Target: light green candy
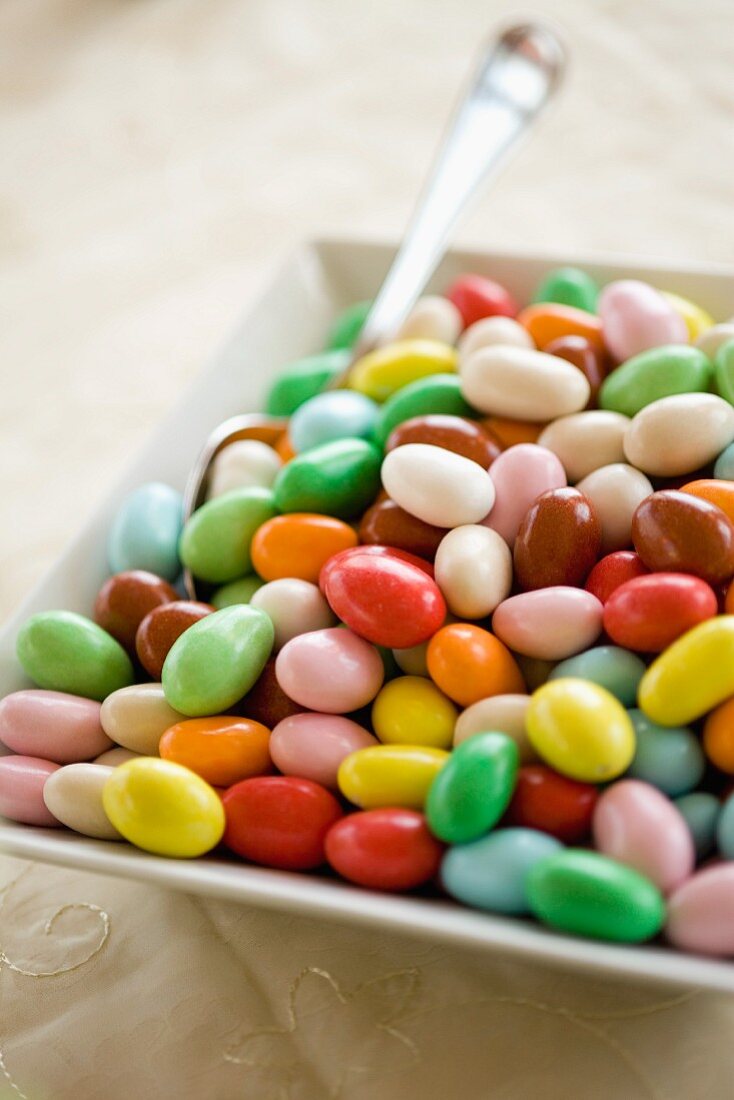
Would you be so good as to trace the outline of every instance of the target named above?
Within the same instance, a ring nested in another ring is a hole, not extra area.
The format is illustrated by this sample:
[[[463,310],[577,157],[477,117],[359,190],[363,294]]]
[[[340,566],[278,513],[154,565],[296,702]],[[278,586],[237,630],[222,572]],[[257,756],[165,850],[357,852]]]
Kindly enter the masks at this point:
[[[182,562],[197,578],[215,584],[223,584],[241,578],[251,570],[250,544],[258,528],[276,514],[272,492],[266,488],[251,487],[233,490],[211,500],[195,511],[184,528],[180,542],[179,551]]]
[[[35,614],[24,623],[17,637],[17,655],[23,670],[41,688],[63,692],[101,701],[114,691],[132,684],[134,680],[133,666],[126,652],[116,640],[99,626],[84,616],[68,611],[49,611]]]
[[[348,307],[339,314],[333,324],[328,334],[327,343],[328,349],[351,349],[358,339],[372,304],[372,300],[365,300],[354,304]]]
[[[665,905],[661,894],[655,885],[636,871],[600,853],[579,849],[567,849],[540,861],[531,868],[527,881],[527,892],[530,909],[537,919],[559,930],[582,936],[619,942],[642,942],[655,936],[662,927],[665,917]]]
[[[597,313],[598,287],[590,275],[581,269],[569,265],[552,270],[540,283],[533,298],[534,303],[556,303],[581,309],[592,314]]]
[[[252,574],[218,588],[212,596],[209,602],[216,608],[220,610],[226,607],[238,604],[249,604],[253,594],[265,583],[257,574]]]
[[[289,417],[305,402],[322,391],[329,381],[340,374],[348,367],[351,358],[349,350],[335,349],[326,351],[302,359],[284,368],[273,383],[266,400],[266,411],[269,415],[279,417]]]
[[[598,399],[599,407],[633,417],[642,409],[653,402],[665,397],[683,393],[706,392],[710,389],[713,371],[712,363],[700,349],[686,345],[667,345],[647,350],[629,359],[609,374],[601,386]]]
[[[256,682],[271,652],[274,640],[274,628],[271,620],[265,613],[248,605],[238,604],[215,612],[196,622],[178,638],[167,655],[162,672],[162,683],[166,700],[177,711],[191,717],[215,715],[225,711],[245,695]]]
[[[442,414],[463,417],[476,416],[475,412],[462,396],[459,375],[447,373],[428,376],[417,380],[403,387],[391,396],[381,407],[374,430],[374,439],[380,446],[384,446],[392,430],[399,424],[414,417],[432,414]]]
[[[636,700],[638,685],[647,667],[639,656],[618,646],[599,646],[560,662],[549,675],[548,680],[570,677],[591,681],[604,688],[612,694],[626,707],[633,706]]]
[[[734,405],[734,340],[728,340],[718,350],[714,359],[714,379],[716,392],[725,400]]]

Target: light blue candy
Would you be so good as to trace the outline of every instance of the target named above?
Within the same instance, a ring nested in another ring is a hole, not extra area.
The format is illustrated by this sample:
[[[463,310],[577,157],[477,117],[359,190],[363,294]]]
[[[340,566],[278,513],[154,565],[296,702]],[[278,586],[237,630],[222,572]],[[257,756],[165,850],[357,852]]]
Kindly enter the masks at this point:
[[[685,819],[693,838],[697,859],[701,860],[712,852],[716,843],[717,826],[721,808],[719,800],[712,794],[704,792],[694,792],[683,796],[675,800],[675,805]]]
[[[705,769],[705,758],[698,739],[692,731],[685,727],[663,727],[651,721],[639,709],[633,709],[628,712],[636,732],[636,751],[627,775],[648,782],[670,797],[676,797],[689,792],[700,782]]]
[[[539,831],[526,828],[508,828],[494,831],[475,841],[449,848],[442,859],[441,878],[447,892],[463,903],[478,908],[506,914],[521,914],[529,911],[526,889],[526,877],[537,862],[559,851],[564,847],[557,839]]]
[[[716,461],[713,472],[715,478],[726,480],[734,480],[734,443],[731,443],[719,456]]]
[[[560,662],[549,675],[549,680],[568,677],[578,678],[592,682],[606,689],[612,694],[625,706],[630,706],[636,701],[638,685],[646,669],[644,662],[636,655],[623,648],[615,646],[599,646]]]
[[[330,392],[319,394],[304,403],[292,415],[289,426],[289,437],[295,452],[300,453],[325,443],[346,438],[370,438],[378,415],[378,405],[367,396],[350,390],[335,390]]]
[[[124,500],[114,520],[108,542],[108,560],[113,573],[136,569],[147,570],[169,581],[176,580],[181,568],[178,553],[178,542],[182,526],[183,506],[181,494],[164,483],[152,482],[141,486]]]
[[[734,860],[734,796],[730,795],[721,809],[716,828],[716,837],[720,854],[727,860]]]

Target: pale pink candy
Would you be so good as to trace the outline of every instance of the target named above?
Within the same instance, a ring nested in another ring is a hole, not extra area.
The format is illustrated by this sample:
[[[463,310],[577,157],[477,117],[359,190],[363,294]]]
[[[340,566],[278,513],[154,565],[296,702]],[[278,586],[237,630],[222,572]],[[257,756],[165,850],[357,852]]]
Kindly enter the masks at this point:
[[[616,782],[601,795],[595,807],[592,824],[594,843],[602,853],[635,869],[653,882],[666,895],[682,884],[693,872],[695,864],[695,851],[691,834],[684,818],[672,802],[653,785],[633,779]]]
[[[349,630],[342,628],[330,628],[301,635],[289,640],[277,656],[275,670],[278,683],[289,698],[307,709],[335,714],[345,714],[365,706],[375,698],[384,680],[384,669],[378,649]]]
[[[113,743],[103,730],[100,723],[100,702],[61,692],[37,689],[29,689],[13,693],[0,700],[0,741],[14,752],[53,761],[60,764],[80,762],[90,760],[111,747]]]
[[[597,598],[585,590],[564,586],[553,586],[513,596],[502,602],[493,614],[492,631],[508,647],[521,655],[544,660],[559,661],[585,650],[595,642],[602,630],[603,606]]]
[[[99,755],[93,762],[102,766],[116,767],[132,759],[140,758],[143,754],[132,751],[121,747],[116,746]]]
[[[560,459],[549,449],[533,444],[522,444],[511,446],[494,460],[489,471],[495,490],[495,501],[491,511],[481,522],[499,533],[512,548],[521,523],[527,511],[540,494],[551,489],[564,487],[568,484],[566,474]]]
[[[308,779],[330,788],[337,788],[337,772],[342,760],[352,752],[378,744],[377,740],[369,732],[352,720],[340,715],[321,713],[303,713],[288,717],[278,723],[272,731],[269,743],[269,751],[274,764],[283,774]]]
[[[674,892],[668,900],[667,919],[665,934],[669,941],[682,950],[714,955],[734,955],[734,861],[716,864],[698,872]]]
[[[689,342],[687,326],[681,315],[661,293],[649,284],[636,280],[620,280],[607,285],[600,295],[598,311],[601,319],[604,340],[611,353],[620,363],[650,348],[671,344],[684,344]]]
[[[38,826],[57,826],[61,824],[46,807],[43,797],[43,788],[47,778],[59,769],[59,765],[40,758],[18,755],[0,756],[0,815],[13,821]]]

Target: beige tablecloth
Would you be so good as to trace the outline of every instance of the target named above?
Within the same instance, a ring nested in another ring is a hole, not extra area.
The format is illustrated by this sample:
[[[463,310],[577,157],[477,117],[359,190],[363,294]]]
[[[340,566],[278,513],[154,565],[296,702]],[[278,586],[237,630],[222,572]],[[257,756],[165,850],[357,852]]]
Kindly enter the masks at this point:
[[[0,9],[0,373],[1,379],[0,613],[6,614],[44,570],[166,407],[226,334],[273,262],[304,236],[322,231],[398,236],[473,44],[511,5],[492,0],[351,0],[5,0]],[[589,980],[531,965],[168,893],[144,886],[0,859],[0,1049],[0,1094],[37,1100],[128,1100],[132,1097],[301,1100],[465,1096],[467,1100],[723,1098],[732,1095],[734,1007],[730,999],[693,990],[682,995]],[[534,0],[533,9],[559,19],[570,39],[574,66],[561,101],[462,231],[469,244],[615,251],[687,259],[731,260],[734,90],[730,0]]]

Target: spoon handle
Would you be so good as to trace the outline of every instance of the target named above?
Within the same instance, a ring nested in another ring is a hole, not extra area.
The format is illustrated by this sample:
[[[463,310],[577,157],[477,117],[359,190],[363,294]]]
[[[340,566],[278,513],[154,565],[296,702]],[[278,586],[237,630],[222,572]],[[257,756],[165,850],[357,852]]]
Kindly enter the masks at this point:
[[[394,335],[424,289],[444,251],[451,232],[464,207],[534,121],[559,84],[565,65],[565,52],[555,32],[546,26],[529,23],[511,27],[487,45],[463,98],[459,101],[402,243],[368,315],[353,354],[356,359]]]

